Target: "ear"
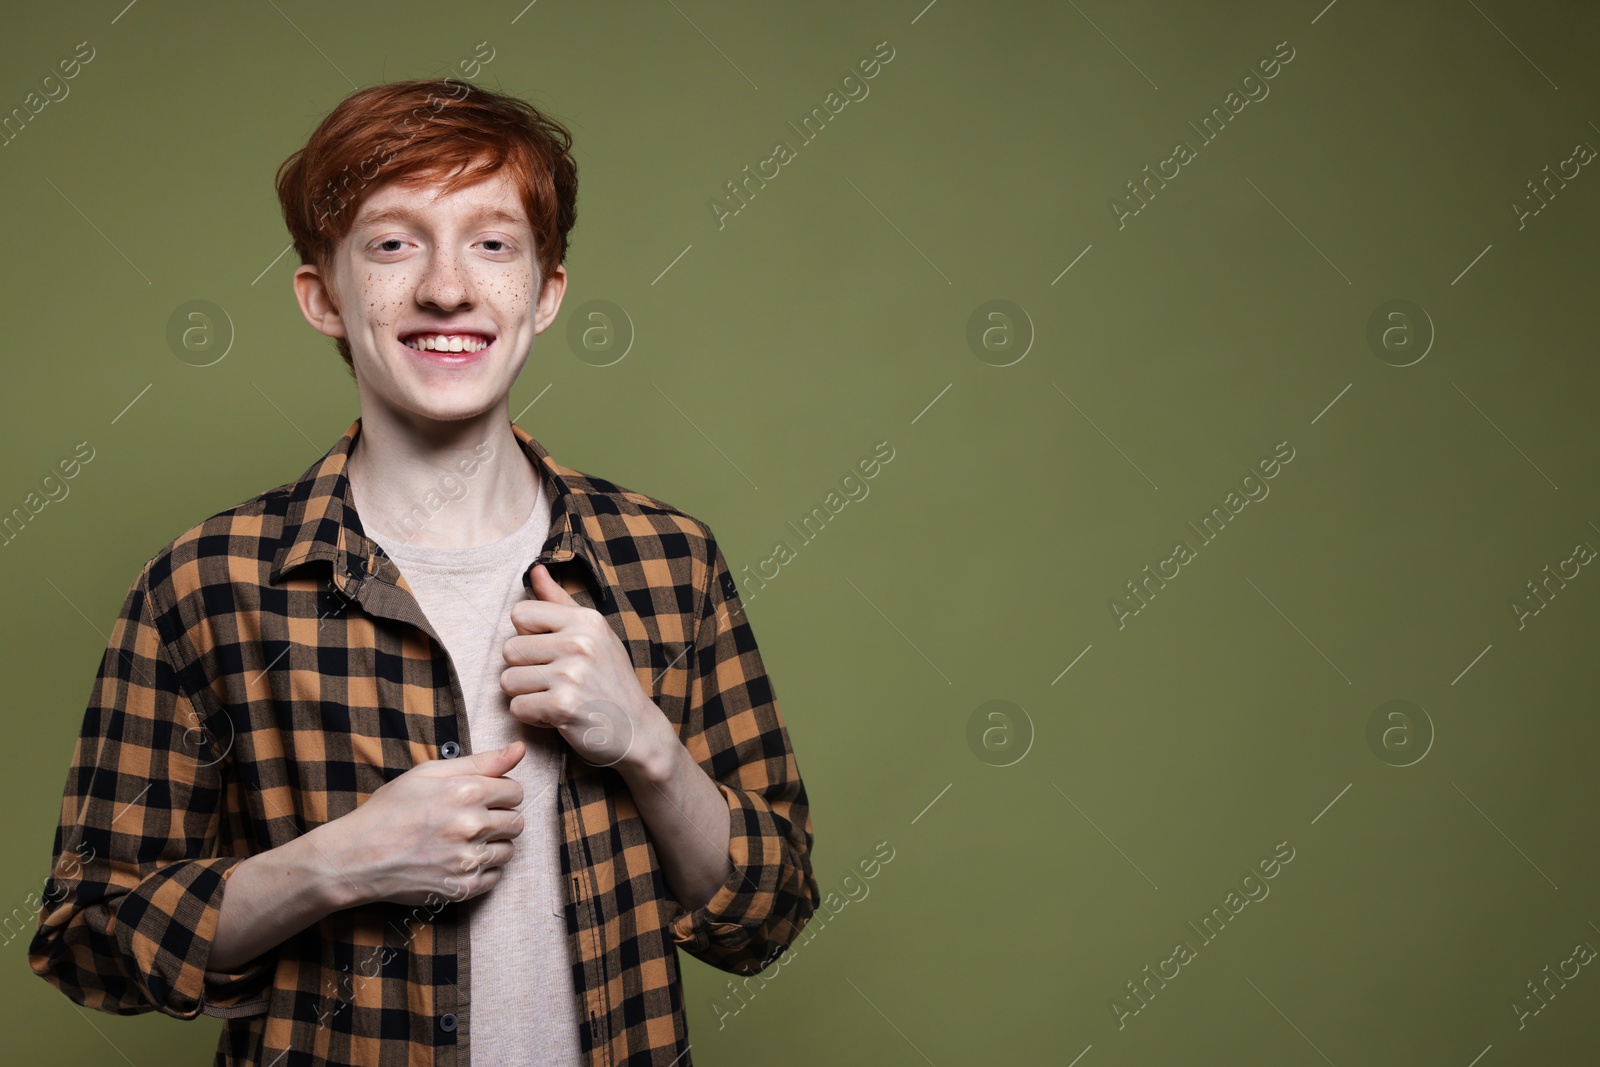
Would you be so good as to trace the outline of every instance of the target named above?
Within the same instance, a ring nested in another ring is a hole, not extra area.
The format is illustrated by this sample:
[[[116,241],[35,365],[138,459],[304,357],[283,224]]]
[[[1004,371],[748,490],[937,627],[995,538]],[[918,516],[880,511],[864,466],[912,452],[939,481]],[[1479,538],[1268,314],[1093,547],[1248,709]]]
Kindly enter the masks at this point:
[[[337,338],[346,338],[346,331],[331,288],[316,265],[304,264],[295,271],[292,281],[297,301],[303,316],[311,326],[327,336]]]
[[[563,298],[567,282],[567,273],[564,263],[559,265],[544,279],[535,310],[535,333],[541,333],[549,326],[556,316]]]

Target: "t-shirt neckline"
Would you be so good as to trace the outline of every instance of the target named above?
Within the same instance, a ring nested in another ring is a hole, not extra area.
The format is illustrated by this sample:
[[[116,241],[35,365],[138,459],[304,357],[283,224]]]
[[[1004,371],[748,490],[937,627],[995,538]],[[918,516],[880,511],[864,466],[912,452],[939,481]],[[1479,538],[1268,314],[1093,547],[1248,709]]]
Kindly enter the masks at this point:
[[[424,565],[453,566],[490,563],[518,552],[540,524],[542,509],[548,509],[543,477],[538,479],[535,500],[527,516],[517,529],[497,540],[481,545],[462,548],[448,548],[404,542],[394,543],[379,537],[373,537],[391,558]]]

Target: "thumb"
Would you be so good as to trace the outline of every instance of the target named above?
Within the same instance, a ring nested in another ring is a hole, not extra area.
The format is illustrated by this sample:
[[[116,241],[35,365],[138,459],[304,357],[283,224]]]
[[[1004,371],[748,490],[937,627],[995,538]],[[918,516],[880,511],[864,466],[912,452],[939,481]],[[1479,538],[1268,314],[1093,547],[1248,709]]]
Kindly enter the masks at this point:
[[[531,577],[533,591],[539,600],[569,605],[577,605],[576,601],[556,579],[551,573],[547,566],[541,563],[532,568]]]
[[[449,760],[433,761],[444,766],[437,768],[439,774],[476,774],[491,777],[501,777],[519,763],[525,752],[524,741],[515,740],[501,748],[477,753],[465,757]]]

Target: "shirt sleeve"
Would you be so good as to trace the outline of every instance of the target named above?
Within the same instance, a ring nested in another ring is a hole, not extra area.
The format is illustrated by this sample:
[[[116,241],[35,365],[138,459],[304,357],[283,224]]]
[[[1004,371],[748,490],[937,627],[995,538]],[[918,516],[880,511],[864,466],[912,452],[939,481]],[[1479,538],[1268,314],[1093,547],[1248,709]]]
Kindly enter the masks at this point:
[[[810,859],[813,835],[808,801],[775,694],[725,558],[713,538],[708,536],[711,558],[690,671],[685,728],[700,730],[708,755],[700,760],[722,793],[729,807],[731,875],[704,906],[689,912],[679,909],[670,925],[672,940],[691,955],[722,970],[743,974],[758,973],[791,944],[818,906],[819,894]]]
[[[72,757],[54,842],[54,858],[29,951],[30,968],[74,1002],[106,1012],[127,1015],[153,1011],[189,1020],[200,1014],[250,1014],[263,1008],[274,961],[269,951],[233,973],[210,973],[207,964],[226,880],[243,857],[218,854],[218,833],[223,813],[226,755],[206,732],[153,619],[149,590],[150,560],[130,588],[108,641]]]

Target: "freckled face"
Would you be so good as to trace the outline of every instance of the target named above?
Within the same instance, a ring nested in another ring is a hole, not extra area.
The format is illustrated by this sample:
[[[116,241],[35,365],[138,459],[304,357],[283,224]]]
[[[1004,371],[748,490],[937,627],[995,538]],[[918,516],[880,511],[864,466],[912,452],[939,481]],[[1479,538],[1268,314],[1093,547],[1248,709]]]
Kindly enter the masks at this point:
[[[342,312],[321,327],[330,335],[347,337],[362,397],[414,416],[447,421],[476,417],[505,400],[530,351],[534,338],[554,318],[564,287],[564,268],[553,274],[541,300],[533,234],[520,199],[508,175],[504,171],[442,196],[437,185],[385,185],[363,202],[354,225],[335,258],[332,282]],[[419,336],[460,336],[467,339],[460,352],[419,350]]]

